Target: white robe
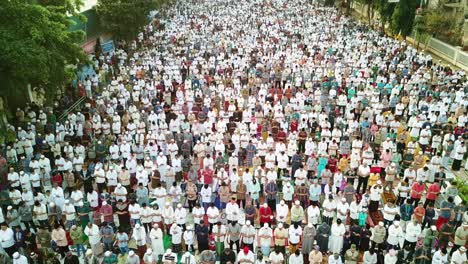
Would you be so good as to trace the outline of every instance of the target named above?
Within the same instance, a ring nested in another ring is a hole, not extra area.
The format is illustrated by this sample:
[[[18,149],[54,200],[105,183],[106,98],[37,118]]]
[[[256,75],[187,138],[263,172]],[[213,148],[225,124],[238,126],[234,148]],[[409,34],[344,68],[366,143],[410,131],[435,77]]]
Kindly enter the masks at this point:
[[[158,255],[163,255],[164,253],[163,237],[163,233],[161,229],[160,228],[156,229],[152,228],[150,232],[151,247],[153,251],[153,254]]]
[[[54,203],[63,210],[63,208],[65,200],[63,190],[61,187],[56,187],[58,188],[52,188],[51,193],[51,195],[53,198]]]
[[[329,245],[329,250],[334,253],[340,253],[341,250],[343,246],[343,237],[346,231],[345,228],[344,224],[340,224],[340,225],[333,223],[331,229],[331,235]]]

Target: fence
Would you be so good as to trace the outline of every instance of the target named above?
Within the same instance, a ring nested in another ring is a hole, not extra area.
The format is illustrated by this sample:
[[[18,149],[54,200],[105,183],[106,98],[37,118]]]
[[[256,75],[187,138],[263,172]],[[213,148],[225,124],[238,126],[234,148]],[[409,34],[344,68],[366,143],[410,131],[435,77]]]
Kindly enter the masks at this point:
[[[464,70],[468,70],[468,54],[460,49],[462,48],[452,46],[446,43],[434,38],[430,38],[427,43],[427,49],[431,52],[445,60],[451,64]]]
[[[453,65],[466,71],[468,71],[468,53],[461,50],[461,48],[452,46],[444,42],[434,38],[430,38],[427,42],[426,48],[425,49],[431,53],[439,57],[448,63]],[[353,1],[353,5],[352,8],[362,17],[366,16],[365,11],[367,7],[359,2]],[[407,41],[413,45],[416,45],[416,40],[410,37],[407,37]],[[422,44],[424,47],[424,43],[420,43],[420,48]],[[378,14],[375,14],[375,17],[378,17]]]

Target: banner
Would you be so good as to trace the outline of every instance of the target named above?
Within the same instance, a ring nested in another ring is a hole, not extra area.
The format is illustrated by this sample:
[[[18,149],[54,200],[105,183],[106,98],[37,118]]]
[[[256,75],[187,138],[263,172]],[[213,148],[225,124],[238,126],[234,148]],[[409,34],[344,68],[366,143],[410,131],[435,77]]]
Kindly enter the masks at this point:
[[[91,54],[95,52],[96,40],[97,39],[93,39],[87,42],[83,45],[82,46],[83,51],[87,54]]]
[[[108,53],[114,51],[114,44],[112,40],[106,42],[102,44],[101,43],[101,48],[104,53]]]

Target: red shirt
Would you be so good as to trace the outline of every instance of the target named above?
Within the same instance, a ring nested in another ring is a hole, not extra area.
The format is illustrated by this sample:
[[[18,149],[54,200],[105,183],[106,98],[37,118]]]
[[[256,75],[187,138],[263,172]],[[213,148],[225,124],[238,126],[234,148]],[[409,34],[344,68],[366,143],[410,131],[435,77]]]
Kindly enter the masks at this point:
[[[291,133],[296,132],[297,132],[298,126],[298,125],[297,121],[293,120],[290,125],[290,131]]]
[[[263,206],[259,209],[260,223],[270,223],[271,221],[272,211],[270,207],[264,208]]]
[[[63,179],[61,175],[57,173],[57,174],[52,177],[52,183],[57,183],[57,184],[60,188],[62,185]]]
[[[411,198],[416,199],[421,199],[422,193],[424,190],[424,184],[420,184],[417,182],[415,182],[412,187],[411,192]]]
[[[286,133],[283,131],[279,131],[277,136],[278,140],[283,141],[286,139]]]
[[[213,182],[213,171],[209,169],[206,169],[202,171],[203,183],[206,184],[207,184],[211,185]]]
[[[113,210],[111,205],[108,204],[106,205],[101,206],[100,211],[100,212],[104,217],[104,221],[107,222],[113,222]]]
[[[428,187],[427,196],[425,197],[429,200],[435,201],[436,200],[438,195],[440,191],[440,188],[438,184],[434,183]]]

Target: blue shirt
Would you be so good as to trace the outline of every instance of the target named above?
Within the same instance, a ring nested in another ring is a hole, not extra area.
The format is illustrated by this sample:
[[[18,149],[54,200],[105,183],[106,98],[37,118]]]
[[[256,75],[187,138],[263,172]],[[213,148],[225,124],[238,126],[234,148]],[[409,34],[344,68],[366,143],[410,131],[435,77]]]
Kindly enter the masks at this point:
[[[312,185],[311,185],[309,190],[310,200],[313,201],[318,201],[320,197],[321,193],[321,186],[319,185],[315,186],[314,184]]]
[[[119,247],[127,247],[128,245],[128,235],[125,233],[117,233],[116,237]]]

